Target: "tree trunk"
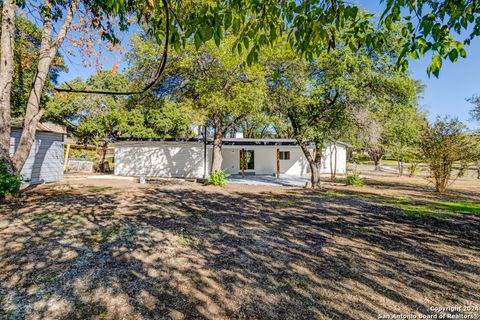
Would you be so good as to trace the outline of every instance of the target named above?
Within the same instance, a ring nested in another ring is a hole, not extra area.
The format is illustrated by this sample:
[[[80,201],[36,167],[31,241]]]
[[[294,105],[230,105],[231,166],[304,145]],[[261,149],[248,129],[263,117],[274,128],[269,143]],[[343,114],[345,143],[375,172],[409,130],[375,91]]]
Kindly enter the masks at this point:
[[[222,146],[222,122],[221,115],[217,112],[214,116],[214,135],[213,142],[212,157],[212,161],[211,172],[217,171],[221,170],[222,161],[223,161],[221,152]]]
[[[337,149],[336,144],[334,144],[330,146],[330,162],[331,178],[332,180],[336,178],[337,164]],[[335,157],[334,161],[333,158],[333,157]]]
[[[14,66],[14,45],[15,23],[15,9],[16,7],[12,0],[4,0],[2,10],[2,21],[0,42],[0,158],[3,158],[7,165],[8,170],[12,173],[15,171],[9,155],[11,127],[11,108],[10,104]]]
[[[321,186],[321,180],[320,176],[321,168],[321,164],[317,163],[314,161],[309,163],[311,171],[311,187],[314,188],[320,188]]]
[[[63,42],[71,22],[79,4],[79,0],[75,0],[71,3],[70,7],[60,28],[56,40],[52,39],[53,26],[52,17],[52,1],[46,0],[42,9],[44,21],[39,57],[39,61],[27,104],[22,134],[16,151],[12,159],[15,170],[20,171],[29,155],[32,146],[35,139],[36,129],[39,122],[43,114],[43,110],[40,109],[40,100],[48,75],[51,66],[59,47]]]
[[[108,142],[106,141],[105,140],[102,146],[101,145],[100,154],[99,171],[103,173],[104,171],[105,173],[105,162],[107,151],[108,146]]]
[[[374,163],[374,171],[381,171],[381,156],[375,155],[374,156],[373,154],[372,159]]]
[[[308,149],[307,146],[303,143],[303,139],[297,137],[296,139],[302,150],[308,162],[310,168],[311,174],[311,188],[321,188],[321,179],[320,174],[321,170],[322,148],[323,145],[316,141],[315,142],[314,156]]]
[[[476,161],[477,169],[477,179],[480,179],[480,160],[478,160]]]

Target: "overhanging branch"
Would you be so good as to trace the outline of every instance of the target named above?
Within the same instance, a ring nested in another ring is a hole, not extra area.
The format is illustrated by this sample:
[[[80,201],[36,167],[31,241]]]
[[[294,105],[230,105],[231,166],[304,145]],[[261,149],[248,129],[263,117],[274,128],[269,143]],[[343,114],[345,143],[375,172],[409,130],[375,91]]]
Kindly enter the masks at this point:
[[[61,88],[57,87],[53,88],[58,92],[77,93],[99,94],[104,95],[136,95],[143,94],[155,85],[161,78],[166,65],[167,60],[168,56],[169,36],[170,30],[169,7],[167,0],[162,0],[164,6],[164,10],[166,18],[165,40],[161,62],[156,72],[154,79],[143,88],[141,90],[131,91],[121,91],[99,90],[79,89],[72,88],[69,83],[65,83],[69,88]]]

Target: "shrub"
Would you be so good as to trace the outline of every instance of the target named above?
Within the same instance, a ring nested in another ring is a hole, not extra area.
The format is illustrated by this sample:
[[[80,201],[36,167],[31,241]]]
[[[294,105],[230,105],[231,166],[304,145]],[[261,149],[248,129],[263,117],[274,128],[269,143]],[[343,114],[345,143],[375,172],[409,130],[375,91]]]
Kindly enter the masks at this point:
[[[22,181],[19,175],[12,175],[8,170],[7,165],[3,159],[0,159],[0,199],[4,199],[6,195],[18,196],[20,193],[20,187]]]
[[[226,185],[226,177],[228,176],[225,171],[221,170],[217,170],[213,172],[212,172],[210,176],[206,178],[205,183],[205,185],[211,185],[220,186],[222,187]]]
[[[363,181],[359,175],[359,174],[355,172],[351,175],[346,177],[346,184],[349,185],[357,186],[361,187],[364,186],[364,182]]]
[[[351,162],[356,163],[362,163],[360,162],[370,161],[370,157],[367,155],[359,153],[354,153],[351,158]]]
[[[465,163],[469,161],[471,156],[469,152],[472,148],[472,146],[464,132],[465,130],[465,125],[455,118],[451,119],[447,118],[439,118],[432,124],[427,125],[423,131],[420,141],[420,146],[424,160],[429,167],[430,173],[429,178],[434,185],[437,192],[443,193],[452,182],[464,173],[464,170],[459,170],[456,178],[453,174],[454,163]]]
[[[418,165],[418,163],[412,163],[408,168],[409,177],[413,177],[415,176],[422,171],[421,169]]]

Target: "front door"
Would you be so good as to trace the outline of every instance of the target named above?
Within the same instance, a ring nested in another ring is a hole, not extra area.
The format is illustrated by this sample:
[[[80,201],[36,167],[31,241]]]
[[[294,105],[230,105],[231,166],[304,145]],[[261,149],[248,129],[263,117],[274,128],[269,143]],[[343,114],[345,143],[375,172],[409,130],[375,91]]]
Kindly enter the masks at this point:
[[[244,149],[240,150],[240,160],[239,158],[240,164],[240,168],[241,172],[243,171],[247,173],[254,173],[255,168],[254,165],[254,150],[242,150]],[[242,156],[243,154],[243,158],[242,160]]]

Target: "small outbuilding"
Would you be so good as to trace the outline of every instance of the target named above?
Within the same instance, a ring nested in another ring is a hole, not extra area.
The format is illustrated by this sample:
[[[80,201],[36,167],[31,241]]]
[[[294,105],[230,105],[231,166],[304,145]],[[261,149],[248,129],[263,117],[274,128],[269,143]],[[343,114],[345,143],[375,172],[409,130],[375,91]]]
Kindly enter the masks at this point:
[[[208,175],[211,166],[212,152],[211,140],[205,143],[200,139],[121,139],[115,142],[115,175],[155,177],[184,177],[200,178]],[[294,139],[254,139],[232,138],[223,140],[222,149],[222,169],[232,175],[275,175],[279,174],[293,176],[302,176],[310,173],[309,165],[301,149]],[[347,143],[336,142],[327,145],[323,150],[322,163],[322,173],[330,173],[332,168],[339,174],[346,173],[346,153]]]
[[[66,131],[64,127],[50,123],[42,123],[37,126],[37,130],[35,140],[25,164],[21,171],[22,176],[28,184],[38,184],[47,182],[51,182],[63,180],[64,156],[64,138]],[[18,146],[22,131],[22,127],[11,127],[10,153],[12,156]]]

